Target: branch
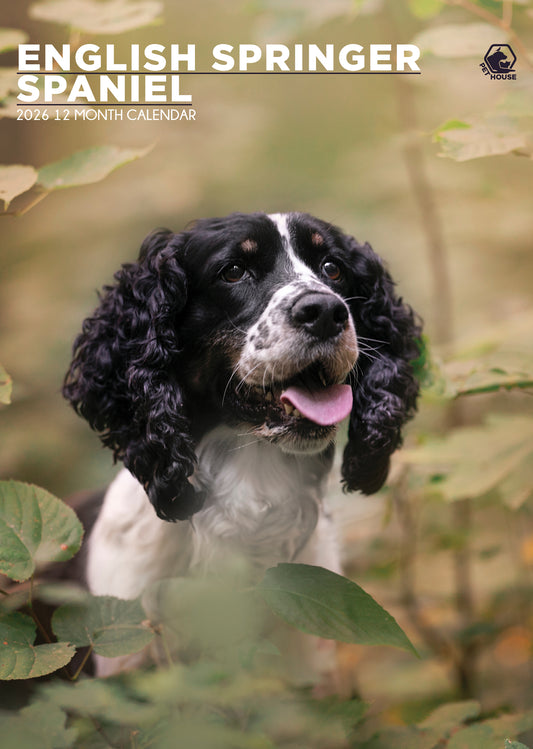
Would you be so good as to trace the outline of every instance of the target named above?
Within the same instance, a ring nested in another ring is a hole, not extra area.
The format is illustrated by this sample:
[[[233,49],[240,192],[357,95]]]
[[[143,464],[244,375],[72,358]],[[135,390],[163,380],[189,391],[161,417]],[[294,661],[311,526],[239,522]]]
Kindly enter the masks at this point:
[[[509,0],[504,0],[502,18],[500,18],[481,6],[476,4],[470,0],[443,0],[444,3],[450,6],[458,6],[479,17],[508,34],[510,40],[513,44],[520,52],[528,68],[533,70],[533,64],[530,59],[528,50],[516,32],[511,26],[512,20],[512,2]]]

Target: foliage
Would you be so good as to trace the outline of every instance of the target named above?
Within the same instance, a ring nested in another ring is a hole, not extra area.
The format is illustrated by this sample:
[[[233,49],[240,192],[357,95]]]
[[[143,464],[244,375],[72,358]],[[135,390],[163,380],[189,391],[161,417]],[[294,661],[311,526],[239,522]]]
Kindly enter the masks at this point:
[[[42,21],[64,24],[72,30],[95,34],[116,34],[126,32],[155,22],[159,17],[162,10],[162,3],[157,0],[109,0],[105,3],[94,0],[46,0],[35,4],[30,7],[30,17]]]
[[[341,576],[321,568],[313,568],[299,564],[279,564],[276,568],[268,569],[257,590],[262,597],[279,616],[293,626],[303,631],[323,638],[355,643],[392,645],[413,651],[413,647],[394,619],[357,585]]]
[[[110,174],[113,170],[147,154],[153,146],[141,149],[122,148],[115,146],[98,146],[77,152],[66,158],[42,167],[38,171],[30,166],[15,165],[9,166],[0,166],[0,197],[4,202],[5,212],[9,212],[9,205],[14,198],[25,193],[33,186],[39,199],[56,190],[98,182]],[[27,206],[21,211],[12,211],[15,213],[27,211]]]
[[[125,148],[107,145],[89,148],[37,169],[28,165],[0,165],[0,199],[4,204],[4,214],[9,213],[16,215],[23,214],[52,191],[97,182],[108,176],[113,170],[147,154],[153,146],[139,149]],[[163,6],[157,0],[114,0],[104,3],[93,0],[50,0],[30,6],[30,15],[36,19],[65,24],[73,31],[103,34],[118,34],[152,23],[158,18]],[[0,68],[0,117],[17,117],[16,94],[18,90],[17,70],[9,68]],[[0,29],[0,53],[11,50],[26,40],[28,34],[17,29]],[[14,208],[10,210],[11,201],[23,195]],[[41,116],[45,121],[49,116],[45,109]]]

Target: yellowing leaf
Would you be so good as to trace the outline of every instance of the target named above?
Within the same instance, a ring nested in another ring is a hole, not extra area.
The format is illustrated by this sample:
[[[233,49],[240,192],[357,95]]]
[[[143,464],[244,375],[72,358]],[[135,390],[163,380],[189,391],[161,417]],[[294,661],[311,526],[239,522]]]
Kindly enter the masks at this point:
[[[33,186],[37,179],[37,173],[33,167],[22,165],[0,165],[0,200],[4,201],[4,209],[7,210],[11,201],[17,196],[25,192]]]
[[[28,38],[28,34],[24,31],[18,29],[0,28],[0,53],[11,50],[16,49],[18,45],[24,43]]]
[[[18,91],[18,77],[16,68],[4,68],[0,70],[0,101],[3,101],[10,93],[14,93]]]
[[[528,151],[528,139],[525,132],[520,131],[515,120],[504,116],[495,116],[470,123],[470,127],[465,128],[463,123],[459,127],[442,129],[435,134],[435,139],[439,142],[441,149],[438,156],[451,158],[457,161],[464,161],[483,157],[507,154],[514,151]]]
[[[115,146],[99,146],[77,152],[61,161],[52,163],[41,168],[38,173],[38,184],[47,191],[93,183],[102,180],[115,169],[145,155],[151,150],[152,146],[141,149],[126,149]]]
[[[401,451],[399,458],[405,462],[425,468],[427,472],[440,477],[438,483],[432,485],[433,489],[448,501],[479,497],[501,485],[523,461],[530,459],[533,454],[533,420],[525,417],[492,417],[485,425],[456,429],[445,438],[432,440],[420,448]]]
[[[109,0],[105,3],[94,0],[50,0],[31,6],[29,13],[30,17],[43,21],[48,21],[63,24],[79,31],[94,34],[114,34],[126,32],[155,22],[162,11],[164,5],[158,0],[140,0],[136,2],[128,0]]]
[[[0,364],[0,403],[7,404],[11,403],[12,382],[11,378],[4,368]]]

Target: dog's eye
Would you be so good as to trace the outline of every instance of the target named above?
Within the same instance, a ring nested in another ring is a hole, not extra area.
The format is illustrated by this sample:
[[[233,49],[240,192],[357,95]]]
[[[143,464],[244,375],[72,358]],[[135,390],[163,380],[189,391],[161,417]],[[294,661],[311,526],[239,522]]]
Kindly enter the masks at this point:
[[[321,267],[322,271],[330,280],[335,281],[340,280],[342,276],[342,272],[340,267],[334,262],[330,260],[325,260]]]
[[[236,283],[240,281],[246,274],[246,269],[241,265],[237,263],[233,263],[225,268],[222,272],[221,276],[226,282],[231,283]]]

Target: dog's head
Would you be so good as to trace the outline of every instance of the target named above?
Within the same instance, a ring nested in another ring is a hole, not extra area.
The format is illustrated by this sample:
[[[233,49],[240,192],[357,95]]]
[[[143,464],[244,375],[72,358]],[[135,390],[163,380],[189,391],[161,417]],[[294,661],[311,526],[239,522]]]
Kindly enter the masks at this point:
[[[416,343],[420,330],[412,311],[395,294],[391,278],[369,245],[361,245],[329,224],[305,214],[254,214],[202,220],[180,235],[165,230],[153,233],[144,241],[137,263],[124,265],[115,276],[116,284],[104,288],[99,308],[84,323],[64,385],[64,394],[145,488],[159,516],[168,520],[185,519],[201,508],[202,498],[187,480],[195,466],[195,445],[206,430],[220,423],[233,424],[292,453],[321,452],[333,441],[338,423],[350,413],[349,440],[344,452],[343,477],[346,489],[374,493],[387,477],[390,455],[401,443],[401,427],[414,411],[418,389],[411,364],[418,354]]]

